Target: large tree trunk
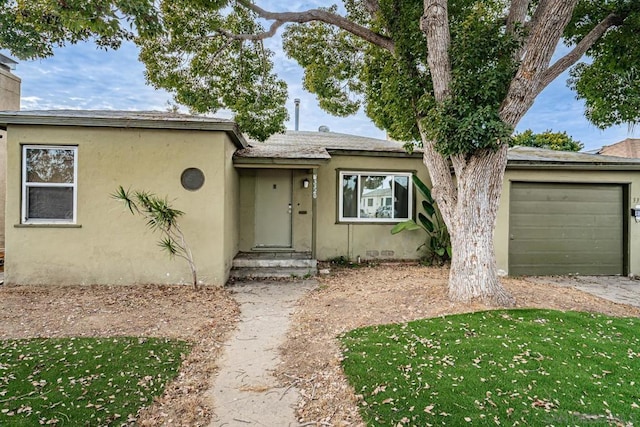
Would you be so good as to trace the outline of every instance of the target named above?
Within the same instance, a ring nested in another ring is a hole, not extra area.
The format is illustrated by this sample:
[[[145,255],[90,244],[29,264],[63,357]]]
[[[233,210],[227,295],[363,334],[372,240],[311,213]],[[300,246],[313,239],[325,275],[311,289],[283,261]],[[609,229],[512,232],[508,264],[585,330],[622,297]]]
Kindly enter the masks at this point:
[[[499,151],[483,150],[465,160],[465,165],[456,173],[457,202],[449,217],[444,220],[448,223],[452,245],[452,258],[449,282],[449,296],[451,300],[468,302],[473,299],[479,299],[491,305],[508,306],[514,305],[515,301],[501,285],[497,272],[493,239],[506,161],[507,146],[503,146]]]
[[[451,163],[434,149],[433,142],[428,140],[419,121],[424,149],[424,162],[430,175],[432,184],[432,193],[450,233],[452,249],[452,258],[449,281],[449,298],[454,301],[468,302],[473,299],[480,299],[491,305],[510,306],[515,305],[515,299],[502,287],[497,273],[493,237],[507,160],[507,146],[503,145],[498,151],[482,150],[468,156],[460,155],[451,157]],[[455,181],[451,172],[452,165],[455,172]]]

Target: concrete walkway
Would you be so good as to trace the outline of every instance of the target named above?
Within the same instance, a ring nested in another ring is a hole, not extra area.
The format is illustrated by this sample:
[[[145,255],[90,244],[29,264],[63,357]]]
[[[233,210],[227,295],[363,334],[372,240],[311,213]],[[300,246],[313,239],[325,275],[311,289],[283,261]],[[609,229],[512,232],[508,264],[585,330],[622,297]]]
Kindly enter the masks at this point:
[[[527,280],[540,283],[550,283],[565,286],[570,286],[608,300],[619,303],[640,307],[640,280],[622,276],[541,276],[537,277],[528,277]]]
[[[304,294],[317,286],[316,280],[267,282],[263,281],[243,282],[235,284],[229,288],[240,305],[241,311],[239,326],[231,338],[219,363],[219,371],[213,382],[209,397],[213,398],[214,416],[211,425],[216,427],[227,426],[298,426],[294,413],[298,395],[297,389],[280,386],[272,373],[280,362],[278,348],[284,341],[295,305]]]

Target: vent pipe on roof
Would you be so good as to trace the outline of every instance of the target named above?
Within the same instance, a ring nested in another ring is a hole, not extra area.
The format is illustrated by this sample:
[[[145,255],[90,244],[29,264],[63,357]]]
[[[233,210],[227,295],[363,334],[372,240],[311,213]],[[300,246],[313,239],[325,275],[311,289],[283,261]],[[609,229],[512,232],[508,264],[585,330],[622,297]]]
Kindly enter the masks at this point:
[[[295,98],[294,100],[295,108],[295,115],[294,130],[297,131],[299,130],[299,116],[300,100],[299,98]]]

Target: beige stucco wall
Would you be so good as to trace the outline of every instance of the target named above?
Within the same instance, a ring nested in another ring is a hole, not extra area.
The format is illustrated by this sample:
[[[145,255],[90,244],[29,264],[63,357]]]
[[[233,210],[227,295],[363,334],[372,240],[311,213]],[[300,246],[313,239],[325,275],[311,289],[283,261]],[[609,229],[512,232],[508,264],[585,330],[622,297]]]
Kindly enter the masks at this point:
[[[210,183],[218,186],[218,191],[224,191],[224,216],[222,220],[222,229],[224,233],[223,254],[222,264],[225,281],[228,276],[232,266],[232,262],[239,249],[240,224],[240,202],[239,198],[240,184],[239,174],[233,164],[233,154],[237,147],[228,140],[224,145],[224,156],[222,160],[224,167],[224,180]],[[215,197],[219,197],[219,194],[214,196],[213,202],[216,203]]]
[[[317,201],[318,211],[317,234],[317,259],[326,260],[341,256],[354,260],[359,256],[362,260],[405,259],[415,259],[424,254],[415,250],[425,241],[425,233],[420,230],[391,235],[390,231],[394,224],[358,223],[339,223],[337,210],[338,194],[337,180],[339,170],[359,170],[392,172],[396,171],[415,172],[429,186],[430,182],[427,171],[420,158],[406,157],[396,158],[388,157],[345,156],[333,154],[330,163],[319,168],[318,175],[318,197]],[[420,196],[414,192],[417,208],[421,202]]]
[[[190,270],[182,259],[173,260],[157,246],[158,236],[147,229],[143,218],[132,215],[109,195],[120,185],[153,192],[170,200],[174,207],[186,212],[180,223],[191,244],[201,282],[222,285],[226,280],[236,241],[233,218],[237,216],[238,207],[233,202],[233,192],[237,187],[237,174],[230,163],[229,153],[233,145],[224,132],[66,127],[34,127],[13,125],[9,127],[8,152],[6,250],[6,283],[56,284],[60,283],[79,284],[190,283]],[[77,228],[30,226],[20,226],[21,193],[20,170],[21,144],[78,145],[78,185]],[[199,191],[187,191],[180,185],[181,172],[188,167],[199,167],[205,174],[205,184]],[[231,191],[224,192],[228,181]]]
[[[640,203],[640,172],[634,171],[613,171],[593,170],[589,171],[569,170],[520,170],[509,168],[506,171],[494,237],[495,250],[498,268],[508,273],[509,233],[509,212],[511,183],[515,181],[542,182],[596,183],[624,184],[629,186],[629,203],[632,207]],[[628,209],[624,214],[629,221],[628,233],[629,245],[629,274],[640,275],[640,223],[636,223],[630,216]],[[576,212],[576,221],[580,221],[580,214]]]
[[[255,193],[255,169],[238,169],[239,175],[240,222],[239,247],[239,251],[249,252],[253,248],[255,237],[254,229],[255,217],[255,205],[254,201]]]
[[[0,110],[20,110],[21,79],[16,76],[7,70],[0,68]],[[4,248],[5,238],[4,224],[5,212],[4,208],[5,204],[6,168],[6,132],[0,129],[0,207],[2,207],[0,210],[0,248]]]

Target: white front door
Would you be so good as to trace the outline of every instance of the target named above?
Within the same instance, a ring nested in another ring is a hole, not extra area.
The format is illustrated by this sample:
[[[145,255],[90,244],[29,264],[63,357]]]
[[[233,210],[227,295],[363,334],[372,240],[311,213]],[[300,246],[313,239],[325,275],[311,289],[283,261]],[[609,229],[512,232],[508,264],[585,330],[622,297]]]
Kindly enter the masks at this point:
[[[255,247],[291,247],[292,223],[292,174],[291,170],[270,169],[256,170],[255,201]]]

